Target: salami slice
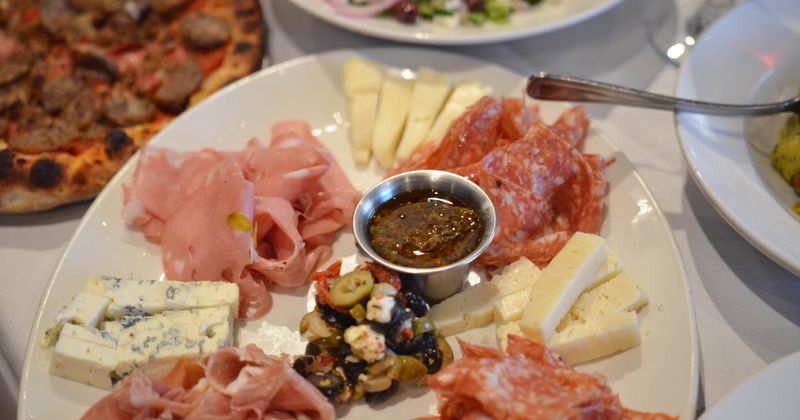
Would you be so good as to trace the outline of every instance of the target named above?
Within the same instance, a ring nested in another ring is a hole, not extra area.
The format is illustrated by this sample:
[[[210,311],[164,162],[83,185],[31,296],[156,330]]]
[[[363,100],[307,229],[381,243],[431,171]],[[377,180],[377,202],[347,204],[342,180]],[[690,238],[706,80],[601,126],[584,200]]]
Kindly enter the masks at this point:
[[[509,335],[508,353],[504,356],[499,350],[469,343],[459,340],[464,357],[444,368],[428,380],[428,385],[436,391],[439,399],[439,411],[442,419],[481,418],[504,419],[550,419],[554,418],[573,419],[595,418],[610,419],[639,418],[664,419],[673,418],[667,415],[641,413],[625,409],[603,376],[577,372],[541,343],[514,335]]]

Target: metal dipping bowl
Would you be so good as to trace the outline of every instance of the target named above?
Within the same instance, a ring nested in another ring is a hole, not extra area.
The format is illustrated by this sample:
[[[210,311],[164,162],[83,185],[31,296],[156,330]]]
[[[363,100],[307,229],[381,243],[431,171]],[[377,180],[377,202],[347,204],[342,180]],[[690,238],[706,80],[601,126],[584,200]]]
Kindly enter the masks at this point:
[[[354,235],[358,245],[372,260],[395,271],[412,275],[422,295],[433,302],[441,301],[461,291],[472,262],[485,250],[492,241],[496,232],[497,224],[495,209],[489,197],[479,186],[463,177],[449,172],[430,170],[418,170],[404,173],[391,177],[379,183],[365,193],[355,209],[353,221]],[[478,211],[481,218],[483,229],[481,240],[473,251],[465,257],[445,266],[429,268],[416,268],[394,264],[381,257],[370,244],[369,221],[380,206],[399,194],[414,191],[431,189],[447,195],[453,196],[464,204]]]

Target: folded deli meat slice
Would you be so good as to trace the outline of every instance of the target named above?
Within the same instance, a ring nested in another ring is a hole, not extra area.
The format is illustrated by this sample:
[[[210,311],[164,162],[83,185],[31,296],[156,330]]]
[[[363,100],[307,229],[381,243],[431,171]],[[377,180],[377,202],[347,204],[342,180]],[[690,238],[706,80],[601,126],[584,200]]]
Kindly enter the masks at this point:
[[[564,112],[552,126],[542,123],[536,107],[527,106],[517,99],[484,97],[454,122],[441,144],[435,148],[423,146],[397,168],[395,172],[418,169],[436,169],[450,171],[466,177],[482,187],[492,200],[498,213],[499,230],[493,242],[477,262],[481,265],[495,267],[506,265],[524,256],[541,266],[546,265],[576,231],[598,233],[601,226],[604,201],[608,189],[604,173],[605,161],[599,156],[581,153],[577,148],[582,144],[588,132],[589,120],[582,108],[573,108]]]
[[[129,375],[115,391],[93,405],[83,416],[83,420],[101,419],[106,420],[150,418],[185,418],[225,420],[230,419],[252,419],[297,418],[326,420],[335,418],[334,408],[318,390],[294,371],[287,361],[266,355],[256,346],[249,345],[243,348],[224,348],[208,356],[200,364],[182,359],[165,378],[158,379],[136,374]]]
[[[272,142],[267,146],[254,139],[241,152],[224,152],[207,149],[197,152],[182,152],[148,146],[144,147],[133,178],[124,188],[123,218],[130,226],[138,226],[148,238],[161,243],[164,271],[169,279],[190,281],[224,279],[239,284],[241,293],[240,317],[257,319],[269,310],[271,302],[265,282],[290,287],[301,285],[320,262],[329,257],[336,232],[349,221],[360,196],[326,148],[315,139],[306,122],[288,121],[274,125]],[[245,219],[244,226],[235,221]]]
[[[496,349],[468,343],[458,339],[462,349],[463,358],[447,366],[427,380],[428,385],[436,391],[439,401],[439,412],[442,419],[584,419],[588,418],[609,419],[670,419],[674,417],[663,414],[640,413],[623,407],[603,376],[577,372],[541,343],[514,335],[509,335],[507,355]]]

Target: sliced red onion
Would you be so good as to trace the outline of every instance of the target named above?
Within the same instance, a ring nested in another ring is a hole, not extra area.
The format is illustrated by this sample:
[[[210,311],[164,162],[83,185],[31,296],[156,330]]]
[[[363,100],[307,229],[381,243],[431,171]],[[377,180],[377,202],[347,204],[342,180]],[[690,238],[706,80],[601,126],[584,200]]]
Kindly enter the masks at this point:
[[[373,17],[381,13],[390,8],[401,0],[377,0],[374,2],[364,6],[357,6],[351,5],[345,0],[326,0],[336,12],[344,16],[356,18],[360,18]]]

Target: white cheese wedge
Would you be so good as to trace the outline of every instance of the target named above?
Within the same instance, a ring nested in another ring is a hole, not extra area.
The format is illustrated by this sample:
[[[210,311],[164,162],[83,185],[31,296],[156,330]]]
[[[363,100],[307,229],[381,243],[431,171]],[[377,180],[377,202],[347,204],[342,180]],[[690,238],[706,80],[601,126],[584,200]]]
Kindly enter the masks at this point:
[[[61,308],[57,313],[54,322],[45,332],[45,336],[41,344],[44,348],[55,344],[65,324],[72,324],[95,328],[103,321],[110,302],[109,298],[90,293],[80,293],[72,298],[71,301]]]
[[[623,265],[621,260],[616,252],[609,248],[607,258],[599,268],[595,274],[595,278],[593,283],[590,288],[596,287],[620,273],[623,269]]]
[[[387,169],[392,167],[395,155],[407,118],[414,81],[393,77],[385,77],[382,82],[378,109],[371,140],[373,154],[375,159],[382,168]]]
[[[631,311],[607,314],[601,317],[592,318],[589,322],[572,325],[554,335],[547,343],[548,347],[571,364],[577,364],[609,355],[638,346],[641,342],[638,319],[636,312]]]
[[[182,282],[177,281],[139,280],[124,280],[117,278],[104,276],[90,279],[85,288],[85,292],[103,296],[111,300],[106,311],[106,317],[113,320],[125,316],[158,314],[163,312],[198,308],[227,307],[234,318],[238,317],[239,305],[239,289],[237,285],[229,282],[205,281]]]
[[[499,325],[496,326],[496,336],[498,347],[504,351],[506,351],[508,342],[508,335],[513,334],[523,336],[523,334],[519,326],[519,322],[517,321]]]
[[[567,313],[580,294],[594,281],[594,275],[607,256],[607,247],[605,239],[599,236],[577,232],[542,272],[537,281],[531,286],[530,299],[523,311],[520,327],[527,337],[546,342],[553,334],[560,321]]]
[[[105,329],[117,339],[117,353],[118,365],[115,372],[122,377],[132,372],[139,372],[151,376],[160,377],[168,373],[178,359],[184,357],[195,360],[226,346],[233,345],[233,319],[227,306],[179,311],[173,311],[151,316],[125,317],[118,321],[106,323]]]
[[[496,292],[491,283],[481,282],[469,287],[463,291],[431,307],[428,315],[440,333],[446,336],[460,333],[467,330],[488,325],[493,321],[493,312],[492,299],[496,296]]]
[[[438,146],[454,120],[461,116],[472,105],[485,96],[491,94],[491,88],[479,84],[471,81],[466,81],[456,86],[436,119],[425,137],[425,142],[431,142]]]
[[[577,300],[568,313],[562,320],[557,330],[559,331],[577,323],[586,323],[613,313],[632,311],[637,311],[648,303],[648,299],[630,275],[623,272],[595,288],[583,293]]]
[[[504,267],[500,273],[492,277],[491,283],[497,291],[499,296],[504,296],[516,292],[520,290],[529,288],[538,278],[542,271],[538,267],[525,257],[521,257],[520,259]]]
[[[120,378],[115,372],[117,365],[117,350],[115,340],[106,333],[93,328],[69,324],[65,324],[56,344],[50,366],[50,374],[78,382],[105,389],[110,390]]]
[[[506,295],[495,298],[493,302],[495,324],[503,324],[515,321],[519,321],[522,317],[524,309],[530,299],[529,295],[531,288],[529,287]]]
[[[409,157],[414,150],[423,143],[428,132],[444,103],[450,91],[451,87],[443,74],[422,66],[418,71],[411,97],[409,111],[403,134],[395,156],[395,161],[400,162]]]
[[[343,82],[345,95],[347,100],[348,115],[350,122],[350,134],[354,158],[357,164],[364,165],[368,163],[371,155],[371,142],[377,109],[379,93],[383,76],[381,67],[374,63],[355,58],[350,58],[344,63],[343,70],[344,78]]]

